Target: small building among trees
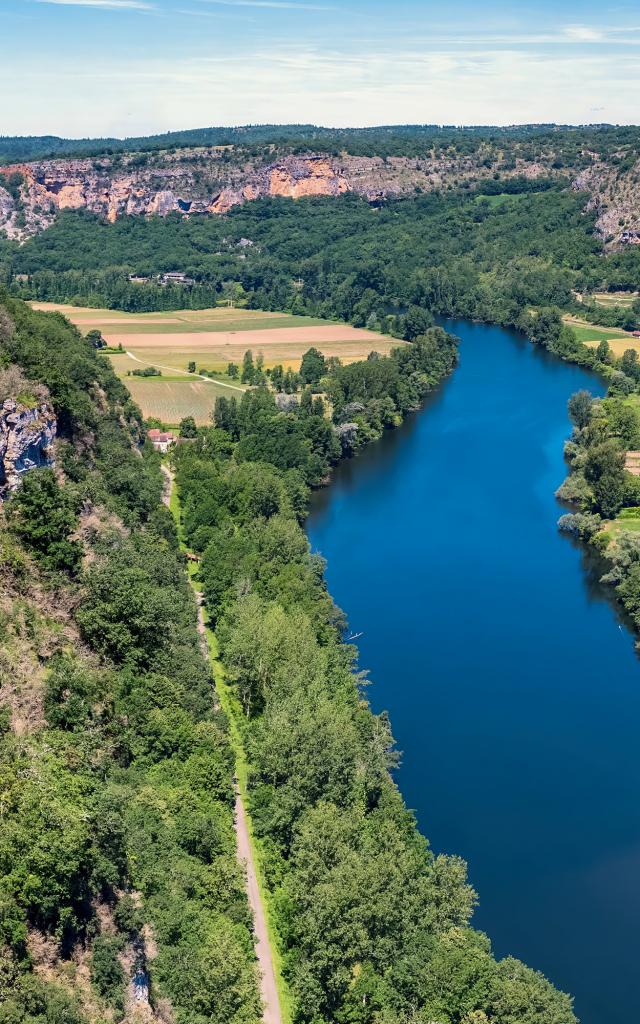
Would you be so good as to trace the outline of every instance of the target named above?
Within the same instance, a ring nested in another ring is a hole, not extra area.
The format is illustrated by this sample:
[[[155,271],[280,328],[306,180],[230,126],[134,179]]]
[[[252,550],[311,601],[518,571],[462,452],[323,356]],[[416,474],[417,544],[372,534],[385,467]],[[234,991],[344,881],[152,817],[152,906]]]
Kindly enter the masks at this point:
[[[176,443],[176,436],[171,432],[166,432],[157,428],[153,428],[148,431],[147,436],[155,451],[159,451],[164,454]]]

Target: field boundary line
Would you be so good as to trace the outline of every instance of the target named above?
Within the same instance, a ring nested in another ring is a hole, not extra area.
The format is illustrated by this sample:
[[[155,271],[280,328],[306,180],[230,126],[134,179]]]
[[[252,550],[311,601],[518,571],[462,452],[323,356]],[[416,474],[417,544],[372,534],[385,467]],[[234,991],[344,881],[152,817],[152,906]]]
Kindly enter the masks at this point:
[[[203,374],[195,372],[184,376],[186,382],[195,377],[209,383],[216,383],[220,385],[240,392],[244,394],[246,389],[223,381],[211,378]],[[129,350],[125,350],[127,356],[133,360],[142,364],[156,368],[169,371],[173,373],[177,372],[175,367],[171,367],[161,364],[157,364],[150,361],[143,360],[137,357]]]

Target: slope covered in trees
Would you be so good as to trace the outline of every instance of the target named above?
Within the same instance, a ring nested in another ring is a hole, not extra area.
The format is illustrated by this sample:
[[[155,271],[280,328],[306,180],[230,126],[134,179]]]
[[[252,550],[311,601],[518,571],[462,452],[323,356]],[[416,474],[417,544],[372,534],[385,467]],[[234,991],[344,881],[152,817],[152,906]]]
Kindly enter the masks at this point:
[[[29,381],[47,389],[60,426],[59,467],[32,470],[0,511],[0,763],[0,1019],[6,1024],[83,1024],[133,1019],[135,979],[147,1020],[172,1019],[178,1024],[257,1024],[260,1018],[251,928],[233,832],[233,762],[225,720],[213,705],[210,671],[198,644],[195,605],[169,511],[162,507],[159,459],[146,444],[139,413],[107,364],[63,317],[41,314],[0,295],[0,378]]]
[[[298,148],[307,151],[315,148],[343,150],[350,153],[370,155],[414,155],[440,148],[472,153],[483,147],[492,146],[496,149],[535,157],[549,150],[558,161],[570,164],[585,162],[585,153],[607,155],[628,147],[636,151],[640,146],[640,131],[637,126],[594,125],[580,127],[540,124],[509,126],[481,126],[401,125],[338,129],[312,125],[267,125],[212,127],[169,132],[158,135],[126,138],[66,139],[54,136],[0,136],[0,161],[8,163],[59,156],[75,156],[125,152],[145,152],[170,148],[210,146],[278,146],[290,151]]]
[[[0,263],[19,294],[27,297],[139,311],[182,307],[204,307],[229,296],[256,308],[283,310],[340,319],[405,336],[404,318],[410,307],[516,325],[531,307],[551,307],[585,313],[575,294],[587,295],[596,288],[634,290],[640,288],[640,256],[635,246],[604,256],[602,242],[593,234],[594,214],[585,210],[586,197],[553,183],[515,179],[508,183],[490,181],[474,192],[462,189],[389,201],[379,208],[353,196],[299,200],[273,199],[256,201],[219,218],[123,218],[109,226],[86,214],[66,212],[50,229],[21,246],[6,243],[0,249]],[[192,288],[131,283],[129,275],[150,275],[180,268],[197,282]],[[638,313],[612,308],[605,311],[610,322],[633,326]],[[597,320],[597,306],[590,313]]]
[[[232,759],[225,721],[212,702],[211,679],[197,642],[194,606],[171,517],[160,504],[159,458],[146,446],[138,412],[95,349],[58,315],[35,314],[17,300],[2,297],[2,365],[47,388],[62,429],[59,469],[32,470],[2,510],[0,541],[4,587],[2,598],[2,833],[1,1018],[9,1024],[69,1024],[126,1019],[133,1013],[131,978],[149,988],[150,1014],[182,1024],[255,1024],[259,1015],[250,925],[232,834]],[[570,1000],[520,962],[493,959],[487,939],[468,926],[475,899],[460,859],[435,856],[417,830],[390,775],[397,760],[388,721],[370,712],[352,647],[342,642],[343,619],[326,590],[321,560],[311,555],[302,529],[308,485],[325,476],[332,462],[401,418],[455,366],[455,344],[442,330],[433,328],[393,355],[344,368],[308,357],[305,372],[311,381],[296,407],[282,413],[265,385],[246,393],[240,403],[218,400],[215,424],[178,449],[176,460],[186,539],[202,556],[200,573],[237,706],[250,766],[251,813],[261,847],[297,1021],[372,1024],[437,1021],[441,1024],[573,1024]],[[333,428],[319,392],[331,397]]]

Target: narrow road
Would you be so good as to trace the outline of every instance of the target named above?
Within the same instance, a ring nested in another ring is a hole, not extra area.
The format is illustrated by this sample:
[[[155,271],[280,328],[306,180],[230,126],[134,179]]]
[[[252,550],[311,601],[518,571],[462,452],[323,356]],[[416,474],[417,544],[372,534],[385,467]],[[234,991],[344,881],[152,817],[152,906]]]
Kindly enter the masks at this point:
[[[238,784],[234,782],[235,806],[234,825],[236,836],[237,861],[245,868],[246,890],[253,921],[255,940],[255,948],[260,974],[260,988],[263,1007],[263,1024],[283,1024],[275,972],[264,908],[257,879],[256,869],[250,839],[246,812]],[[194,588],[198,607],[197,628],[200,636],[203,653],[208,660],[210,655],[206,634],[202,594]],[[174,474],[166,464],[162,462],[162,469],[165,479],[162,501],[169,508],[174,482]]]
[[[161,364],[157,364],[142,360],[134,355],[129,350],[125,350],[128,357],[137,362],[147,366],[153,366],[154,368],[168,371],[173,375],[182,374],[179,369]],[[246,389],[226,382],[218,379],[213,379],[200,373],[194,372],[188,377],[194,377],[210,383],[215,383],[228,388],[244,393]],[[185,380],[187,375],[185,373]]]

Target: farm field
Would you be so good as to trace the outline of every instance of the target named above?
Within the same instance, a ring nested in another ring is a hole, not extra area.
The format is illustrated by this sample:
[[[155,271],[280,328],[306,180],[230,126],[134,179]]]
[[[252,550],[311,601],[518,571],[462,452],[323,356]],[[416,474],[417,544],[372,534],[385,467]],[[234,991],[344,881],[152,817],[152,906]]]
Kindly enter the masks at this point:
[[[235,393],[212,381],[177,379],[127,377],[125,383],[134,400],[140,407],[144,416],[157,418],[166,426],[177,426],[184,417],[193,416],[198,426],[211,425],[211,414],[217,397],[221,395],[229,396]]]
[[[578,339],[587,345],[595,347],[603,340],[607,340],[613,354],[617,357],[621,356],[627,349],[636,349],[640,354],[640,338],[634,338],[632,334],[618,329],[590,325],[574,317],[567,316],[563,318],[565,323],[572,327]]]
[[[62,313],[84,332],[96,328],[101,330],[105,338],[115,339],[116,345],[122,335],[157,333],[163,334],[238,331],[247,331],[272,327],[321,325],[327,322],[320,319],[266,311],[221,307],[202,310],[189,310],[143,313],[131,313],[108,309],[100,309],[45,302],[31,302],[32,308],[44,311]]]
[[[638,297],[638,293],[634,292],[596,292],[592,294],[594,299],[598,304],[605,306],[611,306],[615,305],[622,306],[631,306]]]
[[[349,325],[312,318],[255,310],[220,308],[135,314],[117,311],[33,301],[32,307],[44,311],[62,313],[84,333],[98,328],[111,348],[122,346],[123,351],[105,353],[145,415],[155,417],[167,425],[175,425],[185,416],[192,415],[199,425],[207,424],[216,398],[221,395],[240,397],[245,388],[226,373],[229,362],[241,364],[245,352],[250,349],[255,357],[262,352],[265,369],[278,364],[298,370],[303,353],[313,345],[326,356],[337,356],[345,363],[363,359],[373,350],[385,354],[403,342]],[[162,377],[133,377],[133,370],[150,366],[160,369]],[[216,374],[218,381],[197,376],[201,371]],[[196,375],[187,373],[189,362],[196,362]]]
[[[147,365],[160,364],[185,373],[190,360],[195,360],[199,369],[225,373],[229,361],[240,363],[246,349],[263,353],[265,368],[281,363],[286,367],[297,368],[304,352],[313,344],[327,356],[337,356],[345,362],[352,362],[366,357],[372,349],[386,355],[393,347],[403,343],[367,330],[314,318],[254,310],[222,308],[135,314],[50,303],[32,303],[33,308],[64,313],[83,333],[98,328],[111,347],[120,345]],[[113,355],[114,365],[120,374],[125,366],[120,355]]]

